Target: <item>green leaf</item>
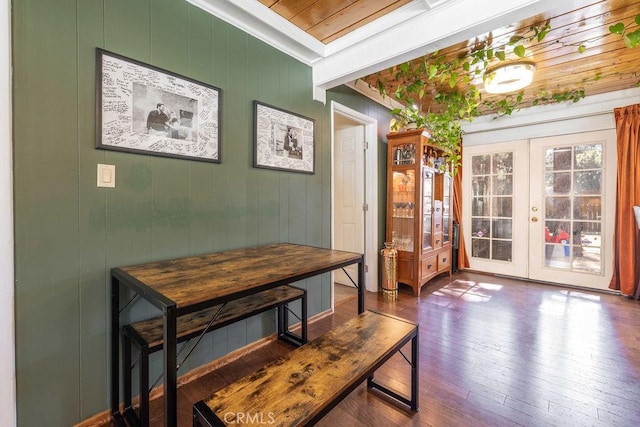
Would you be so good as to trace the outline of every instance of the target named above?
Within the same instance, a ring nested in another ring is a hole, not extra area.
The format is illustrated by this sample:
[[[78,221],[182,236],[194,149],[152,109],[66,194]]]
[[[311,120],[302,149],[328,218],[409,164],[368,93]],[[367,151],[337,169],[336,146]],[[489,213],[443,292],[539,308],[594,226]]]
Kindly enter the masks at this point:
[[[579,46],[578,51],[581,54],[585,52],[586,50],[586,46],[583,44]]]
[[[455,86],[457,82],[457,77],[458,77],[457,73],[452,73],[449,80],[449,85],[451,88],[455,87]]]
[[[540,42],[545,38],[548,33],[548,30],[541,30],[537,35],[537,41]]]
[[[525,55],[525,48],[523,45],[519,45],[514,48],[514,52],[518,57],[523,58]]]
[[[635,19],[635,23],[638,25],[640,25],[640,14],[638,15],[636,15]]]
[[[438,69],[436,65],[431,65],[429,69],[429,78],[430,80],[434,79],[437,73]]]
[[[609,27],[609,31],[614,34],[617,34],[622,35],[624,31],[624,24],[621,22]]]
[[[490,60],[493,58],[494,54],[494,50],[490,48],[490,49],[487,50],[487,54],[486,57],[489,61]]]
[[[633,48],[634,46],[633,42],[629,36],[630,35],[624,35],[623,37],[623,41],[626,47],[629,48]]]
[[[523,39],[523,38],[524,37],[515,35],[511,37],[508,43],[510,45],[514,45]]]
[[[505,61],[506,57],[506,55],[504,51],[499,51],[495,52],[496,57],[502,61]]]
[[[470,65],[468,61],[464,62],[462,67],[464,71],[469,72],[470,70]]]

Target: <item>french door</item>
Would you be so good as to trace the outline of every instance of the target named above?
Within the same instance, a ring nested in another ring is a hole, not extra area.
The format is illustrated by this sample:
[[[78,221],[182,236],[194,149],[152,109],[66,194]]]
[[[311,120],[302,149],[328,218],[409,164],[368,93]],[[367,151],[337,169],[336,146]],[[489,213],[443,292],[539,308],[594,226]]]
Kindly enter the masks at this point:
[[[612,240],[615,203],[615,132],[611,130],[468,147],[464,148],[463,203],[463,222],[471,269],[562,284],[607,289],[612,273]]]

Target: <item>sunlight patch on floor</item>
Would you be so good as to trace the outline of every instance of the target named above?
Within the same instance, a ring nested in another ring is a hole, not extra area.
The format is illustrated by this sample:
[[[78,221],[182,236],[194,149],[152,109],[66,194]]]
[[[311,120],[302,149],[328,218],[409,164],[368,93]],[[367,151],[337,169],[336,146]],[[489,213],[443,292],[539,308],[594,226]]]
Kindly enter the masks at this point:
[[[460,280],[455,280],[455,281],[432,293],[431,296],[441,297],[458,298],[467,302],[478,302],[482,303],[487,302],[492,298],[491,294],[502,289],[502,285],[494,284],[490,283]],[[444,301],[436,298],[433,303],[444,306],[448,305],[451,301],[446,299]]]

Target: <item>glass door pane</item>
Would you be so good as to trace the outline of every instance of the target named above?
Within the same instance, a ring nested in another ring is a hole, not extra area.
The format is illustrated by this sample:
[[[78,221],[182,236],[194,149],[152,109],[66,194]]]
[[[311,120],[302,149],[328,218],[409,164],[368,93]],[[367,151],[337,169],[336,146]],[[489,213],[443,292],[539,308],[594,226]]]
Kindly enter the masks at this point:
[[[432,228],[433,210],[433,197],[434,171],[424,169],[423,172],[423,226],[422,249],[430,249],[433,245],[433,232]]]
[[[414,251],[414,223],[415,201],[415,173],[412,169],[407,171],[394,171],[392,175],[393,182],[392,201],[393,216],[392,225],[392,240],[396,245],[396,249],[404,251]]]
[[[603,143],[598,143],[548,148],[545,151],[544,195],[545,233],[545,266],[563,270],[599,274],[603,273],[601,245],[603,181]]]
[[[415,164],[416,158],[416,148],[415,144],[401,144],[396,147],[394,151],[393,166],[404,165],[411,165]]]
[[[471,244],[471,256],[488,260],[507,261],[512,261],[513,242],[513,153],[509,151],[489,154],[477,155],[472,157],[471,174],[472,193],[471,206],[471,231],[472,235]]]

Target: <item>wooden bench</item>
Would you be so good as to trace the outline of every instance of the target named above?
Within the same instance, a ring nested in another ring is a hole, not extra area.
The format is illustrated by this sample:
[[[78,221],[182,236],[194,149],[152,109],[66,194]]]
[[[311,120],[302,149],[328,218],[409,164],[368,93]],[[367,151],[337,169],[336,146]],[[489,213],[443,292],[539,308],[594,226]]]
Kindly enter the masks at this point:
[[[304,345],[253,373],[217,391],[210,397],[193,405],[193,426],[222,426],[230,424],[269,424],[283,426],[313,425],[366,379],[369,387],[377,389],[410,407],[414,411],[418,411],[418,326],[403,319],[371,311],[365,312]],[[411,397],[407,398],[375,381],[373,377],[374,372],[411,340]]]
[[[228,325],[277,307],[277,337],[297,346],[307,343],[307,311],[306,290],[289,285],[284,285],[237,299],[223,305],[218,305],[178,317],[177,322],[177,342],[183,342]],[[123,380],[125,417],[143,426],[149,425],[149,355],[163,348],[163,317],[154,318],[125,325],[122,329],[123,343]],[[139,350],[139,415],[136,414],[132,404],[132,372],[133,368],[131,346],[132,342],[136,344]],[[289,330],[289,311],[286,304],[301,299],[300,335],[295,334]]]

